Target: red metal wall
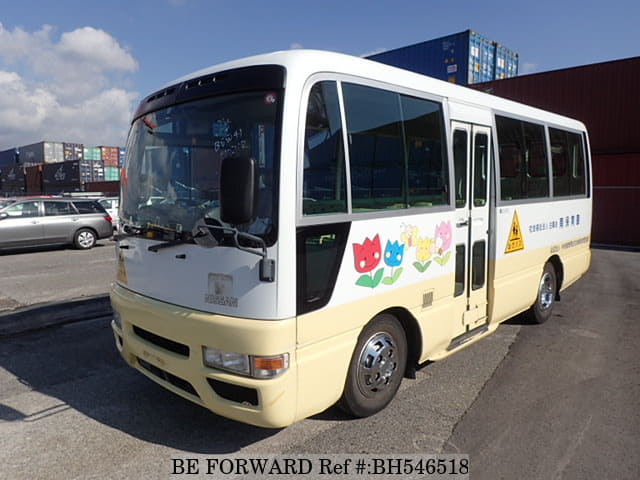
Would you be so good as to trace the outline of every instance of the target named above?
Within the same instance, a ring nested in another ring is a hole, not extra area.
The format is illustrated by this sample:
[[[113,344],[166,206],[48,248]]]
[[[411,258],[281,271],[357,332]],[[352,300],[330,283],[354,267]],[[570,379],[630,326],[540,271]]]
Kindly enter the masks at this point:
[[[472,88],[490,93],[581,120],[587,127],[590,138],[593,165],[594,203],[592,238],[593,243],[640,247],[640,121],[640,56],[626,59],[530,75],[473,85]]]
[[[640,135],[637,118],[640,111],[640,57],[529,75],[474,85],[471,87],[581,120],[585,123],[589,131],[593,153],[633,153],[640,152]]]
[[[592,239],[593,243],[600,244],[640,247],[640,153],[617,155],[596,155],[592,156],[593,172],[593,216]]]

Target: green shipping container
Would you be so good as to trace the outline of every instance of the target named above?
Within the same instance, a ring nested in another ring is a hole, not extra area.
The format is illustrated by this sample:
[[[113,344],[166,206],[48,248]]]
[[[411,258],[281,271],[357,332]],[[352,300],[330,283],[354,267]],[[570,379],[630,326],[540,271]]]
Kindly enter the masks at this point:
[[[93,160],[100,161],[102,160],[101,149],[100,147],[84,147],[83,154],[84,152],[84,159],[87,160]]]
[[[118,181],[120,178],[120,168],[118,167],[111,167],[105,166],[104,169],[104,176],[105,181]]]

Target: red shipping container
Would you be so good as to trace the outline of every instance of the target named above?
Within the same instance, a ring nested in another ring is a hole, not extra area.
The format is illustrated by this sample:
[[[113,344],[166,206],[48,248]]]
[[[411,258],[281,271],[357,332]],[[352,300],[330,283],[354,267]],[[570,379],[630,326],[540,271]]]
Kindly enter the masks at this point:
[[[43,186],[42,165],[38,165],[25,168],[26,192],[28,194],[41,194],[43,191]]]
[[[640,214],[637,209],[640,204],[640,187],[598,187],[594,188],[593,205],[592,244],[617,245],[631,247],[640,247]]]
[[[116,194],[120,194],[120,181],[105,181],[103,182],[93,182],[85,184],[85,192],[98,192]]]
[[[608,155],[593,155],[592,159],[594,186],[612,187],[633,186],[640,187],[640,153],[634,153],[632,154]]]
[[[589,134],[593,154],[608,153],[640,153],[640,135],[638,131],[636,117],[640,109],[640,56],[627,59],[619,60],[523,76],[473,85],[472,88],[541,108],[580,120],[586,124]]]
[[[107,166],[112,167],[119,167],[119,147],[109,147],[103,146],[100,147],[101,151],[101,158],[103,162],[105,167]]]

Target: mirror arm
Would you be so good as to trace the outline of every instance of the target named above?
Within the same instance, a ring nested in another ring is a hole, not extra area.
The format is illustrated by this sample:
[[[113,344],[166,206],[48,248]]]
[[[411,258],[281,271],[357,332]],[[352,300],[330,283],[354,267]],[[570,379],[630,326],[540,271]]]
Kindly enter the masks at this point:
[[[234,246],[238,249],[245,252],[260,256],[261,257],[259,269],[260,280],[266,282],[275,282],[275,261],[267,258],[267,251],[266,244],[262,238],[247,233],[241,232],[234,228],[210,225],[202,225],[197,228],[202,231],[205,229],[216,230],[221,230],[224,232],[228,232],[233,234]],[[261,251],[241,246],[239,242],[240,237],[256,242],[260,245]]]

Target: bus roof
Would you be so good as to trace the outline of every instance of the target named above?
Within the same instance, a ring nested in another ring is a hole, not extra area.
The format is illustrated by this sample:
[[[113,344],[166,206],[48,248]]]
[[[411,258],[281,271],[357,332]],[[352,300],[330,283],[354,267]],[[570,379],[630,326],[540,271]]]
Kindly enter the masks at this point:
[[[370,60],[334,52],[315,50],[295,49],[257,55],[215,65],[193,72],[167,84],[164,88],[195,78],[223,71],[257,65],[278,65],[286,68],[288,81],[298,78],[305,82],[310,75],[326,72],[349,75],[377,80],[388,84],[425,92],[448,98],[449,100],[538,119],[571,127],[578,130],[586,130],[585,125],[578,120],[540,109],[524,104],[413,72]]]

